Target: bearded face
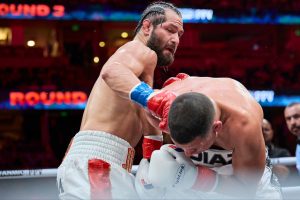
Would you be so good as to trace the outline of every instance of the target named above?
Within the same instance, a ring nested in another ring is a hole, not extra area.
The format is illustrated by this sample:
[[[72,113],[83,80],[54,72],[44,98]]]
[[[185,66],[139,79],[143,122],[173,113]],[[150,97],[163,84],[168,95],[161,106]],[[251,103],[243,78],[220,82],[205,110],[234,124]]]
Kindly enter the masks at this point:
[[[295,135],[299,137],[300,137],[300,104],[298,104],[288,107],[285,108],[284,114],[287,126],[290,132]]]
[[[163,37],[158,36],[157,32],[156,34],[154,29],[148,41],[147,42],[147,46],[151,49],[156,52],[158,60],[157,61],[157,66],[167,66],[173,63],[174,59],[175,47],[172,46],[174,45],[170,45],[166,44],[169,42],[163,40]]]

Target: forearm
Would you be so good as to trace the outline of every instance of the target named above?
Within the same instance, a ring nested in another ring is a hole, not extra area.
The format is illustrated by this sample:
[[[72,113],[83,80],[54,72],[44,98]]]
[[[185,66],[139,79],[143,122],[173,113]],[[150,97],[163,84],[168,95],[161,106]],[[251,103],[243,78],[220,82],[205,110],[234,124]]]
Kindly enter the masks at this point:
[[[115,62],[115,63],[105,66],[102,71],[101,76],[102,78],[109,87],[120,96],[124,98],[129,99],[134,102],[151,112],[152,115],[160,119],[159,128],[163,131],[168,132],[168,126],[167,120],[169,108],[176,97],[176,94],[172,92],[167,90],[158,92],[155,93],[152,87],[152,82],[153,80],[149,80],[149,76],[152,79],[152,73],[147,73],[149,75],[143,74],[143,79],[147,80],[140,81],[138,78],[144,70],[140,68],[133,69],[125,67],[120,64]]]
[[[120,96],[127,99],[129,98],[129,94],[130,92],[133,87],[141,82],[138,77],[138,75],[136,75],[129,69],[123,66],[122,65],[121,67],[119,63],[114,63],[113,65],[107,66],[103,69],[101,73],[101,77],[110,88],[116,93]]]

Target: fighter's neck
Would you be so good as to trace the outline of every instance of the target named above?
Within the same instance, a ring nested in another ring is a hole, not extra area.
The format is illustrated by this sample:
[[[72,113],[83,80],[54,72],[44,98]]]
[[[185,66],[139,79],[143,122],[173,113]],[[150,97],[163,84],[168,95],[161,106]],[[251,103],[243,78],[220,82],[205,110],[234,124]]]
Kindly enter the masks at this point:
[[[211,100],[214,107],[215,112],[216,112],[215,116],[215,120],[219,120],[222,121],[221,118],[221,112],[220,108],[216,102],[212,99],[209,100]]]
[[[218,132],[216,140],[214,144],[214,145],[218,146],[227,150],[232,150],[233,148],[230,142],[230,138],[227,136],[226,135],[228,134],[223,134],[227,132],[225,124],[227,119],[228,119],[228,116],[226,116],[226,113],[224,113],[222,106],[218,104],[218,103],[211,99],[216,113],[214,121],[221,121],[222,123],[222,127],[220,131]]]
[[[140,32],[138,33],[137,34],[134,38],[133,40],[139,41],[146,45],[147,44],[147,40]]]

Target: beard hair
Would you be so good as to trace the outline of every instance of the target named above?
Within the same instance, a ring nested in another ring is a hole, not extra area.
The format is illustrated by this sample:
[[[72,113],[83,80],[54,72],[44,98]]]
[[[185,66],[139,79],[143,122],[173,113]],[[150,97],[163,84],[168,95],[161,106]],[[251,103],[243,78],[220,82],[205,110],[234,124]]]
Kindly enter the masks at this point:
[[[163,53],[163,49],[160,44],[162,44],[160,37],[157,36],[154,31],[156,30],[154,29],[151,34],[149,40],[147,42],[147,46],[154,51],[157,55],[157,66],[161,67],[162,66],[167,66],[173,63],[174,59],[172,56],[165,56]]]

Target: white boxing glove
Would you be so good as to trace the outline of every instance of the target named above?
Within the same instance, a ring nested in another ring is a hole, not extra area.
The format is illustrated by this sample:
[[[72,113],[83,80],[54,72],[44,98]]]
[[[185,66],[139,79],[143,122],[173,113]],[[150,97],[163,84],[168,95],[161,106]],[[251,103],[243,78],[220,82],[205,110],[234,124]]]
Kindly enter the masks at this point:
[[[142,159],[140,162],[136,175],[135,180],[135,187],[138,194],[141,199],[163,199],[163,198],[165,195],[165,189],[162,188],[157,186],[155,188],[149,180],[148,177],[149,163],[147,159]]]
[[[216,172],[206,167],[202,166],[196,166],[188,156],[187,158],[182,149],[178,148],[174,145],[167,144],[162,146],[160,150],[157,150],[152,153],[151,160],[149,167],[149,180],[154,186],[167,187],[173,187],[183,189],[193,189],[203,191],[212,191],[216,188],[218,178]]]

